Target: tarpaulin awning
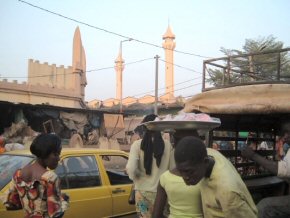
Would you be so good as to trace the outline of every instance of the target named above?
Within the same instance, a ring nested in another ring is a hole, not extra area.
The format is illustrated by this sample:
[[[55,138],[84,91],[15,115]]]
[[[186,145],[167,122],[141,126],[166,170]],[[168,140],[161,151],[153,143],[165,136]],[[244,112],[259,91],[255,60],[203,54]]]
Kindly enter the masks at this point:
[[[285,113],[290,112],[290,84],[260,84],[258,85],[253,85],[239,86],[212,90],[201,93],[194,96],[186,102],[183,111],[186,112],[200,111],[200,112],[212,114],[260,114],[281,113]]]

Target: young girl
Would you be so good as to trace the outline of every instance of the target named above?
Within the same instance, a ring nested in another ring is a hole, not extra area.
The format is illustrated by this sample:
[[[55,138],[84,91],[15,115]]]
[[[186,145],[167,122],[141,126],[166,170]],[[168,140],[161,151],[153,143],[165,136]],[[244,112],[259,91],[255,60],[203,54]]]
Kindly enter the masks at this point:
[[[175,167],[174,169],[167,171],[161,175],[159,184],[157,190],[157,195],[155,201],[153,213],[153,217],[159,218],[163,217],[163,211],[168,200],[170,214],[169,218],[203,218],[200,190],[199,184],[192,186],[186,185],[178,170]]]

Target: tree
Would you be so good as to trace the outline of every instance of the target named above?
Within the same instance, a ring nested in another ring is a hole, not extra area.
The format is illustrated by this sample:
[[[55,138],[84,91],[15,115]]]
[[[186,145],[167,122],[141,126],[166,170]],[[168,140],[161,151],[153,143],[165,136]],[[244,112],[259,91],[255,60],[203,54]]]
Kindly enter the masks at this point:
[[[223,85],[230,84],[251,82],[256,81],[273,81],[278,80],[278,75],[277,73],[280,66],[280,80],[284,81],[289,80],[290,76],[290,60],[289,56],[287,52],[279,53],[279,50],[283,49],[283,42],[275,40],[277,39],[271,35],[267,37],[261,37],[257,39],[246,39],[245,44],[242,51],[233,49],[227,49],[222,46],[221,51],[230,59],[224,61],[223,65],[226,67],[222,68],[218,68],[212,69],[208,68],[208,73],[209,77],[206,81],[216,87]],[[263,54],[266,52],[270,52],[273,51],[278,51],[274,53]],[[227,76],[224,76],[226,72]]]

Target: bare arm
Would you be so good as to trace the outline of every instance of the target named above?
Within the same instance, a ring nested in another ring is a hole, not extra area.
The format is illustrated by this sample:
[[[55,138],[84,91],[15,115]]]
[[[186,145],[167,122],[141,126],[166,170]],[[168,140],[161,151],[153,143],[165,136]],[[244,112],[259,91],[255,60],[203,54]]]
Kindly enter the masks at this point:
[[[269,160],[256,153],[249,147],[246,148],[246,149],[241,152],[242,156],[246,158],[250,159],[256,162],[263,167],[268,170],[272,173],[276,175],[277,175],[278,171],[278,163],[275,161]]]
[[[152,218],[162,218],[164,217],[163,213],[165,206],[165,205],[167,201],[167,195],[163,187],[159,184],[157,188],[157,194],[155,199],[153,211]]]

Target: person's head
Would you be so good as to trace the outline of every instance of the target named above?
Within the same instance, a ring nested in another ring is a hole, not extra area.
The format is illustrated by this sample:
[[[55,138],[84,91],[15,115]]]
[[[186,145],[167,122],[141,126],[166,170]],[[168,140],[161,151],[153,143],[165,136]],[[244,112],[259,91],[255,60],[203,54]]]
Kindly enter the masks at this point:
[[[173,143],[174,147],[176,146],[181,139],[187,136],[193,136],[199,138],[199,136],[197,130],[187,129],[177,129],[173,132],[172,137],[173,135]]]
[[[134,129],[134,133],[138,134],[140,138],[144,138],[143,137],[147,129],[146,128],[143,124],[142,126],[141,124],[146,122],[153,121],[156,119],[157,115],[153,114],[148,114],[150,115],[146,115],[141,122],[139,126],[138,126]]]
[[[153,114],[148,114],[150,115],[146,115],[141,122],[142,123],[149,122],[150,121],[154,121],[156,119],[157,115]]]
[[[175,148],[174,156],[176,164],[176,167],[187,185],[195,185],[205,176],[209,161],[205,144],[199,138],[192,136],[187,136],[180,140]]]
[[[57,136],[54,134],[39,134],[33,141],[30,147],[30,149],[31,153],[35,155],[45,166],[51,169],[55,169],[57,166],[60,159],[60,155],[62,147],[61,146],[61,139]]]
[[[290,122],[287,122],[283,124],[281,130],[281,135],[283,139],[284,143],[290,144]]]
[[[219,150],[219,146],[217,142],[213,142],[212,144],[212,148],[216,150]]]
[[[141,149],[144,153],[144,167],[147,175],[151,175],[152,166],[153,158],[154,157],[156,161],[156,165],[159,167],[160,165],[164,150],[165,145],[162,137],[160,131],[151,131],[147,129],[144,125],[141,125],[143,131],[140,136],[142,138],[141,145]],[[141,124],[146,122],[153,121],[156,119],[157,115],[153,114],[148,114],[150,115],[145,116],[141,123]]]

